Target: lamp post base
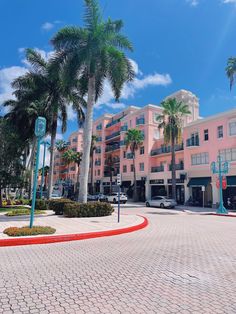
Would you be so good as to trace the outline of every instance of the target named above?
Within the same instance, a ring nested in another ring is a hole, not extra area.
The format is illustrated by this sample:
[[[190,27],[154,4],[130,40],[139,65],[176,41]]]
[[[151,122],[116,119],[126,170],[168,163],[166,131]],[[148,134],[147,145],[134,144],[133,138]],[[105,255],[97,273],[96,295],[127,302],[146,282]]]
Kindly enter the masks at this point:
[[[216,212],[218,214],[228,214],[228,210],[222,205],[220,205]]]

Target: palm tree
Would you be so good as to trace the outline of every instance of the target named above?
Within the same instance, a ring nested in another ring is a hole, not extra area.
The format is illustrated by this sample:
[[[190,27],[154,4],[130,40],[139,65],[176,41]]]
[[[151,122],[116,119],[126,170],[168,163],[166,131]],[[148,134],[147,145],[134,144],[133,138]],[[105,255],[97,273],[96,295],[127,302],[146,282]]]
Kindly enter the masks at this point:
[[[171,160],[172,182],[172,198],[176,200],[176,173],[175,150],[175,145],[182,143],[182,138],[183,118],[190,113],[189,109],[187,105],[183,103],[178,101],[174,98],[169,98],[161,103],[163,110],[161,115],[157,116],[158,128],[163,130],[164,136],[164,140],[165,144],[171,144]]]
[[[44,181],[43,179],[44,183],[43,190],[46,191],[47,187],[47,178],[49,171],[50,167],[49,169],[49,166],[45,165],[47,166],[44,166]],[[43,171],[43,166],[40,170],[39,168],[39,174],[42,175]]]
[[[226,74],[230,82],[230,90],[232,89],[234,82],[235,84],[236,68],[236,57],[230,57],[228,60],[226,70]]]
[[[125,82],[130,81],[134,78],[134,71],[131,62],[125,55],[124,50],[128,50],[132,51],[132,46],[129,40],[120,32],[123,26],[123,22],[119,20],[112,21],[110,18],[105,21],[102,16],[97,0],[84,0],[85,4],[85,10],[84,19],[85,27],[67,27],[60,30],[52,39],[52,43],[57,51],[57,62],[63,66],[64,80],[65,84],[72,85],[75,79],[79,78],[78,89],[83,96],[87,96],[87,105],[85,117],[83,141],[84,146],[81,170],[84,176],[80,176],[80,184],[79,199],[82,203],[87,201],[88,178],[90,158],[90,151],[92,135],[92,125],[94,105],[102,94],[104,85],[106,79],[110,82],[116,101],[120,98],[122,89]]]
[[[67,142],[63,140],[58,140],[55,145],[57,150],[57,151],[61,152],[65,151],[68,146]]]
[[[96,149],[97,148],[96,144],[97,140],[97,136],[96,135],[92,135],[90,150],[90,155],[91,171],[91,194],[93,194],[93,172],[94,156],[94,152]]]
[[[85,102],[75,89],[77,82],[76,80],[69,87],[64,85],[60,69],[53,56],[50,60],[45,60],[38,52],[32,49],[26,49],[26,60],[30,63],[31,67],[30,71],[14,80],[12,86],[16,89],[14,93],[15,95],[21,102],[40,101],[44,104],[45,111],[50,118],[48,122],[51,136],[50,164],[48,197],[50,198],[52,191],[53,178],[54,158],[55,145],[58,119],[60,119],[62,123],[62,132],[66,132],[67,122],[67,107],[70,102],[77,114],[79,124],[83,119],[83,114],[82,107],[85,106]]]
[[[126,133],[125,139],[126,147],[126,148],[130,147],[129,148],[132,154],[133,164],[134,183],[134,193],[133,197],[134,201],[136,201],[138,200],[137,189],[136,174],[135,159],[135,154],[138,149],[142,146],[143,142],[143,134],[140,130],[136,129],[129,129]]]
[[[79,180],[79,176],[80,172],[79,169],[82,157],[82,153],[80,152],[75,152],[71,149],[68,149],[68,150],[64,152],[62,156],[66,163],[69,165],[72,163],[78,164],[77,165],[78,170],[77,174],[76,189],[77,192],[78,190]]]
[[[106,165],[108,169],[108,172],[110,176],[110,195],[112,192],[112,184],[114,167],[114,160],[112,154],[109,154],[106,160]]]

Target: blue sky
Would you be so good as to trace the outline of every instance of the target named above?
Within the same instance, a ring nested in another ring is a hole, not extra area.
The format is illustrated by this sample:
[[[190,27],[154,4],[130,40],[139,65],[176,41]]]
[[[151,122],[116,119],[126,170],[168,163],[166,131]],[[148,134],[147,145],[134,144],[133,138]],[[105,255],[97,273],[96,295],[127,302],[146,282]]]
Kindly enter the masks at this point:
[[[109,86],[106,85],[105,92],[95,110],[95,118],[105,112],[116,112],[128,105],[144,106],[149,103],[158,104],[166,96],[179,89],[188,89],[197,95],[200,99],[200,114],[205,116],[235,107],[236,101],[236,87],[230,93],[228,81],[225,76],[225,69],[227,58],[236,55],[236,0],[100,0],[101,6],[105,17],[118,18],[123,19],[125,26],[124,31],[133,43],[135,51],[128,56],[135,62],[137,77],[134,83],[124,88],[123,97],[119,104],[115,104],[112,98]],[[0,0],[0,11],[1,46],[0,55],[0,103],[11,96],[10,81],[16,76],[25,72],[27,66],[24,62],[24,47],[38,48],[45,55],[52,50],[49,41],[52,36],[57,30],[66,25],[82,25],[83,0],[43,0],[39,1],[25,0]],[[70,109],[68,129],[66,136],[77,127],[74,113]]]

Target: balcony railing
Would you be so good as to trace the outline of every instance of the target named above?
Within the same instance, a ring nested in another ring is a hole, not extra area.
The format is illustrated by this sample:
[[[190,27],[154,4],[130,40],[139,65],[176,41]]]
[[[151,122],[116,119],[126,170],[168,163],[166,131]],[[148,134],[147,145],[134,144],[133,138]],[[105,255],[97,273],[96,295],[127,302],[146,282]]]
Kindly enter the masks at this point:
[[[152,167],[151,170],[152,173],[159,172],[164,172],[164,166],[155,166],[157,167]]]
[[[108,145],[105,150],[105,152],[108,152],[116,150],[120,148],[120,144],[116,144],[112,145]]]
[[[128,130],[128,126],[127,125],[123,125],[123,127],[122,125],[120,131],[123,132],[129,131]]]
[[[136,119],[136,125],[140,125],[145,124],[145,118],[138,118],[140,119]]]
[[[104,177],[110,177],[111,175],[111,173],[106,171],[104,171]],[[112,172],[112,177],[117,176],[118,173],[119,175],[119,171],[115,171],[117,170],[113,171]]]
[[[121,118],[114,120],[110,122],[106,125],[106,128],[108,128],[120,122]]]
[[[184,163],[178,163],[180,164],[176,164],[175,167],[176,170],[184,170]],[[172,165],[169,165],[169,171],[172,171]]]
[[[115,132],[105,137],[106,141],[107,140],[111,139],[120,135],[120,131],[116,131],[118,132]]]
[[[190,138],[186,140],[186,146],[188,147],[195,146],[199,146],[199,136],[195,136],[195,137]]]
[[[154,156],[162,154],[170,153],[171,151],[171,146],[165,146],[163,145],[162,147],[151,151],[151,156]],[[184,149],[183,144],[179,144],[181,145],[176,145],[175,147],[175,151],[180,151]]]
[[[125,146],[126,145],[125,140],[121,140],[120,142],[120,146]]]

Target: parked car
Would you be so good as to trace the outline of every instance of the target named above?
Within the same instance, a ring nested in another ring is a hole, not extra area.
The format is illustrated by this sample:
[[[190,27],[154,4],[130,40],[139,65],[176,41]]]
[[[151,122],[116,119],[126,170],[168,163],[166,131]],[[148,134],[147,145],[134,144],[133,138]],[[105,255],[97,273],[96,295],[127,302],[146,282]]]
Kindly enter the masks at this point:
[[[95,195],[88,194],[87,197],[87,201],[96,201],[97,200]]]
[[[63,197],[59,195],[60,194],[52,193],[51,195],[51,199],[60,199]]]
[[[177,204],[175,200],[174,199],[170,199],[164,196],[155,196],[150,199],[146,201],[146,205],[147,207],[154,206],[152,207],[169,208],[174,208]]]
[[[106,196],[106,201],[113,203],[118,203],[118,192],[115,192],[110,195]],[[126,204],[125,203],[127,202],[127,198],[126,194],[121,192],[120,195],[120,203]]]

